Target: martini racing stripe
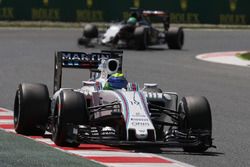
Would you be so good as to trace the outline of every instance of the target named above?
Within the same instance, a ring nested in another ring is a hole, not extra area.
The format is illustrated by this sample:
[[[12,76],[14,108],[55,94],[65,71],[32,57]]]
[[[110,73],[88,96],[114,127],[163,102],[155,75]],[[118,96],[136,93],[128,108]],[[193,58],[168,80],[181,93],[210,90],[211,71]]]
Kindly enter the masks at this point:
[[[128,104],[126,99],[122,93],[123,92],[117,91],[115,91],[119,96],[122,100],[122,104],[123,103],[125,107],[126,116],[125,120],[127,126],[128,125],[129,117],[129,109]]]

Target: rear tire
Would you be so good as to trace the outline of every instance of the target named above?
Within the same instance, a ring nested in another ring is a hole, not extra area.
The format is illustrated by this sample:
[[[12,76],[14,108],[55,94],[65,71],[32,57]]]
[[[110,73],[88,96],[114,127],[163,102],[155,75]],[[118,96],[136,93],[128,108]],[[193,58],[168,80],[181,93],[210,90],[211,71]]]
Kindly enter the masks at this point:
[[[145,27],[141,26],[142,27],[137,27],[134,32],[135,46],[137,50],[143,50],[147,49],[148,45],[148,36],[147,31]]]
[[[194,130],[207,130],[211,132],[211,134],[208,136],[201,138],[201,144],[197,146],[193,147],[183,147],[184,151],[189,152],[202,152],[206,151],[209,147],[208,148],[207,143],[210,143],[212,139],[211,140],[212,133],[212,126],[211,111],[210,106],[208,101],[205,97],[201,97],[187,96],[189,97],[184,97],[181,101],[179,105],[178,110],[180,112],[179,125],[179,131],[184,130],[184,131],[189,129]],[[184,115],[184,117],[181,116]]]
[[[182,28],[174,28],[176,27],[172,28],[172,26],[166,33],[166,39],[169,49],[178,49],[178,50],[182,49],[182,48],[184,44],[184,32]]]
[[[86,24],[88,25],[85,25],[83,32],[83,37],[90,38],[90,39],[93,38],[97,38],[98,36],[98,29],[96,25],[90,24]]]
[[[80,45],[84,45],[85,46],[89,44],[90,43],[90,39],[85,37],[82,37],[78,39],[78,44]]]
[[[16,132],[20,134],[29,135],[43,135],[45,132],[45,127],[49,113],[49,102],[50,104],[48,89],[46,85],[40,84],[23,83],[18,86],[18,87],[15,98],[14,107],[14,127]]]
[[[54,124],[52,134],[52,139],[55,143],[56,145],[61,146],[77,147],[80,143],[78,143],[74,141],[70,142],[70,136],[67,135],[67,126],[68,124],[79,125],[86,125],[88,124],[89,116],[87,110],[86,101],[84,96],[82,93],[71,91],[73,90],[63,90],[56,101],[56,106],[54,118],[56,118]]]

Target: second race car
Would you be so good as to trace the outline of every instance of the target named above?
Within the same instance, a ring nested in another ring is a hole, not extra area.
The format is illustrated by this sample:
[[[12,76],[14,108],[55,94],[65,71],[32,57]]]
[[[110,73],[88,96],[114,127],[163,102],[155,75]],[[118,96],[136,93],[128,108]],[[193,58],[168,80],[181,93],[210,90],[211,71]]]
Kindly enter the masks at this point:
[[[141,10],[137,9],[131,9],[131,13],[129,19],[119,22],[111,24],[104,34],[100,34],[96,25],[91,24],[87,24],[84,28],[82,37],[78,39],[78,44],[88,46],[98,44],[104,45],[117,48],[129,48],[141,50],[147,49],[149,46],[163,44],[167,43],[168,47],[171,49],[182,49],[184,42],[184,32],[182,28],[170,27],[170,16],[168,12],[160,11]],[[150,19],[151,17],[160,19],[160,21],[163,25],[163,30],[159,29],[152,25]]]

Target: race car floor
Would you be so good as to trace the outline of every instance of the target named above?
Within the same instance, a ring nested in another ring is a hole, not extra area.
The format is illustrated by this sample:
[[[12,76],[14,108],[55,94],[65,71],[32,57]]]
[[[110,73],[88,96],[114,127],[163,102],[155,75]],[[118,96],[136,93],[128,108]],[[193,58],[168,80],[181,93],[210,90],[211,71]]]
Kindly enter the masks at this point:
[[[191,167],[191,165],[187,164],[171,159],[153,154],[149,153],[136,153],[132,151],[124,150],[119,148],[113,147],[97,144],[81,144],[78,148],[62,147],[56,146],[50,138],[51,134],[47,133],[43,136],[23,136],[25,137],[48,145],[61,151],[96,162],[106,166],[115,167],[148,167],[152,166],[157,167]],[[13,111],[8,110],[0,107],[0,128],[7,132],[11,133],[15,133],[13,121]]]

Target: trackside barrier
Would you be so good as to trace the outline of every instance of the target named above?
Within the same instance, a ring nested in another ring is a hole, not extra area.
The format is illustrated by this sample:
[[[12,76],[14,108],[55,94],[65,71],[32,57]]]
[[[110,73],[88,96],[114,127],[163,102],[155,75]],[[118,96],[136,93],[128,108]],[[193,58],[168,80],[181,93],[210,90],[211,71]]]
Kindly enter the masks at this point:
[[[127,12],[130,7],[135,7],[153,10],[163,10],[171,12],[171,22],[176,23],[221,24],[231,24],[246,25],[250,24],[250,12],[249,8],[250,4],[250,0],[72,0],[74,1],[66,0],[0,0],[0,20],[48,21],[84,22],[106,22],[120,20],[128,17],[129,13]]]

